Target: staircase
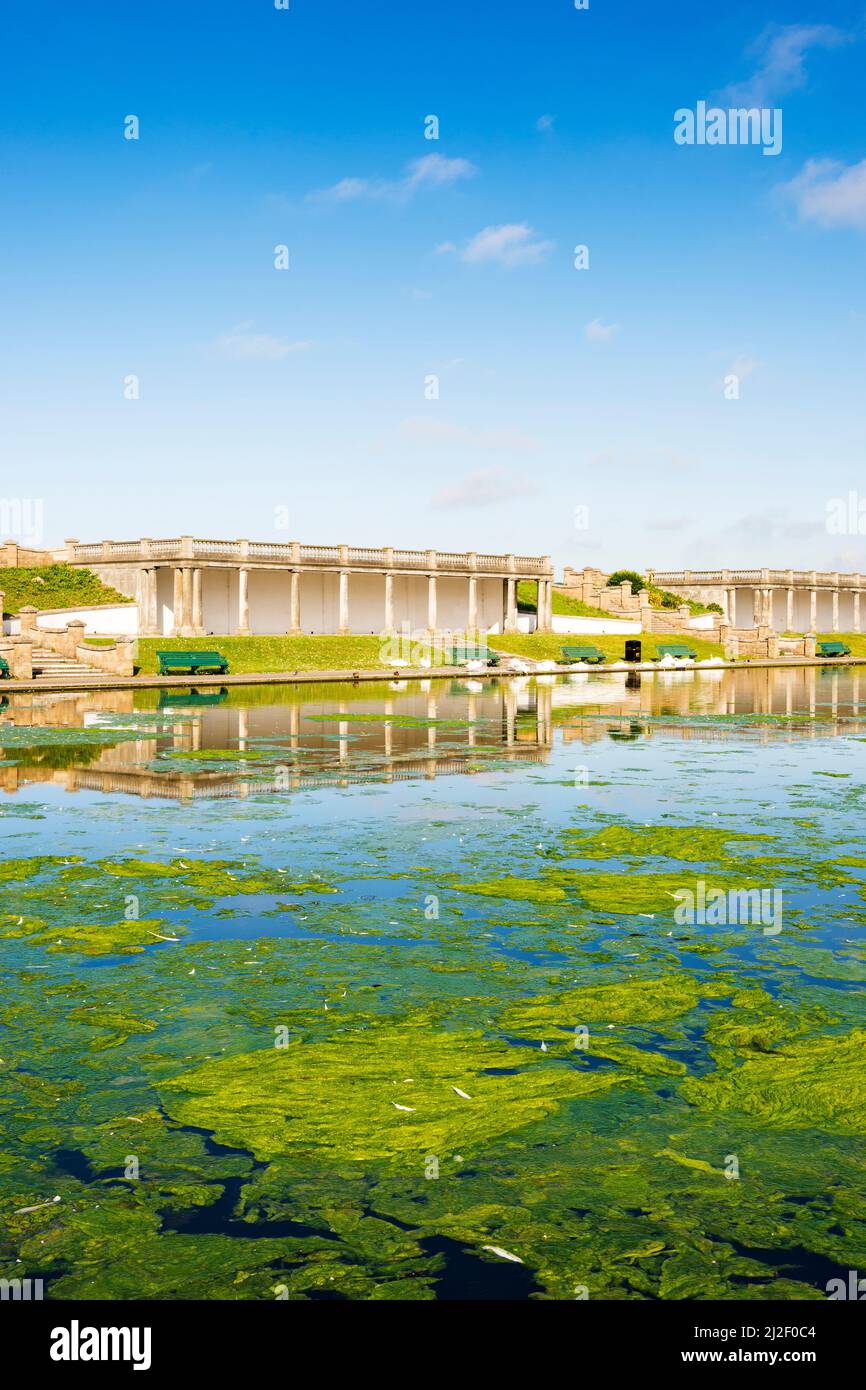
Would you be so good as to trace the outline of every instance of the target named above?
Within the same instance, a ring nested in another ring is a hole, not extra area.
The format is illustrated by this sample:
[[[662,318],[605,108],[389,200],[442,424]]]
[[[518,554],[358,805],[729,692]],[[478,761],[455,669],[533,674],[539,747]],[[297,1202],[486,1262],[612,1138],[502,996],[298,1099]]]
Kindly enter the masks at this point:
[[[34,648],[32,654],[32,667],[34,679],[39,679],[55,681],[59,679],[72,681],[80,676],[90,676],[102,674],[97,668],[88,665],[73,658],[63,657],[48,649],[42,648]]]

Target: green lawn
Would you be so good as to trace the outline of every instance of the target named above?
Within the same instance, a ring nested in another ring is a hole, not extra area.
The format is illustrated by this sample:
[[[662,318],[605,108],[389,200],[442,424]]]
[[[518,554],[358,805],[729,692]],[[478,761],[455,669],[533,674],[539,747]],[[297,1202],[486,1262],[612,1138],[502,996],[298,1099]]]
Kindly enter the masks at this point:
[[[17,615],[22,607],[31,605],[41,609],[68,608],[86,605],[132,602],[129,598],[103,583],[92,571],[63,564],[42,567],[3,568],[0,572],[0,591],[3,595],[3,608],[5,613]]]
[[[623,659],[625,637],[588,634],[557,634],[514,634],[492,636],[488,639],[491,647],[501,652],[543,660],[552,659],[558,661],[563,645],[594,645],[604,651],[608,659]],[[720,644],[708,642],[691,636],[687,638],[662,634],[642,634],[637,635],[642,644],[642,656],[649,659],[656,654],[657,643],[687,642],[699,659],[714,656],[723,656],[723,649]]]
[[[215,636],[192,638],[138,638],[136,664],[143,674],[155,674],[158,670],[157,650],[217,650],[229,660],[230,674],[244,674],[274,671],[301,671],[339,669],[372,669],[389,664],[380,660],[383,644],[378,636],[259,636],[255,637]]]

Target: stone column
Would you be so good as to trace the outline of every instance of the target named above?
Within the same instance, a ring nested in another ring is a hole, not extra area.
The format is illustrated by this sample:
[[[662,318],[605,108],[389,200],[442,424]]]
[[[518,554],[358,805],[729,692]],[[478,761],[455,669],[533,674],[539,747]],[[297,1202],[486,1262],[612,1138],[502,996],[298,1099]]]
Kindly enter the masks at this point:
[[[810,591],[810,631],[815,632],[817,625],[817,590],[813,587]]]
[[[853,600],[853,631],[858,634],[861,631],[860,622],[860,589],[854,591]]]
[[[339,574],[339,633],[346,636],[349,632],[349,575],[347,570],[341,570]]]
[[[146,579],[144,591],[145,597],[144,611],[140,616],[141,630],[147,634],[158,634],[161,630],[161,625],[158,620],[158,572],[156,567],[151,567],[144,571]]]
[[[175,567],[173,574],[173,635],[180,636],[183,624],[183,570],[179,567]]]
[[[290,634],[299,636],[301,631],[300,620],[300,573],[293,569],[290,573]]]
[[[790,632],[794,630],[795,614],[795,591],[793,587],[788,587],[787,592],[786,625],[786,630]]]
[[[180,636],[193,636],[192,616],[193,600],[192,593],[193,585],[191,568],[187,566],[182,569],[182,614]]]
[[[435,633],[437,629],[437,577],[434,573],[428,576],[428,628],[431,633]]]
[[[765,626],[772,628],[773,624],[774,594],[774,588],[770,587],[765,590]]]
[[[732,587],[727,590],[727,614],[728,624],[732,627],[736,627],[736,589]]]
[[[475,576],[471,575],[468,581],[468,604],[467,633],[472,634],[476,633],[478,628],[477,615],[477,580]]]
[[[203,574],[201,567],[196,567],[192,572],[192,627],[195,635],[203,635],[204,631],[203,620],[203,596],[202,592]]]
[[[517,630],[516,598],[516,580],[510,576],[506,579],[506,611],[505,628],[506,632],[513,632]],[[537,615],[539,628],[543,620],[542,612],[540,608]]]
[[[249,616],[249,569],[242,566],[238,572],[239,580],[238,635],[250,635]]]
[[[385,575],[384,612],[384,630],[387,636],[392,636],[394,632],[393,599],[393,574],[389,571]]]
[[[840,592],[838,588],[835,588],[832,593],[832,631],[836,634],[839,630],[839,610]]]

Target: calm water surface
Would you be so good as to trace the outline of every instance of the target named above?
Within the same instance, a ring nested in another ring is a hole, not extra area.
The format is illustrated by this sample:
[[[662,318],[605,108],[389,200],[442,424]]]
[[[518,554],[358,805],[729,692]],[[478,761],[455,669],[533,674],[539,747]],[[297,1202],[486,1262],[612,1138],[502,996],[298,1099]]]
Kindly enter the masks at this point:
[[[866,1264],[862,1130],[866,1117],[863,809],[866,683],[853,668],[596,674],[531,679],[9,697],[0,711],[0,831],[4,844],[0,922],[0,1277],[42,1277],[47,1297],[182,1298],[826,1298],[826,1281]]]

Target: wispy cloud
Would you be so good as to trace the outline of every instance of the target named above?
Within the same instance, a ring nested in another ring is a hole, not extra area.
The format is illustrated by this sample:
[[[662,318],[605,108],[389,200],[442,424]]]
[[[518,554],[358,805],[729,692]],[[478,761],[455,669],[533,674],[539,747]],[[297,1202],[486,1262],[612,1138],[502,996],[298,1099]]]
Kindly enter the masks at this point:
[[[439,253],[457,253],[464,262],[473,264],[492,263],[510,267],[537,263],[544,259],[555,246],[554,242],[542,239],[527,223],[487,226],[472,238],[460,249],[452,242],[446,242],[436,248]]]
[[[538,118],[535,124],[536,130],[540,132],[547,132],[553,129],[555,118],[549,114],[544,114]]]
[[[520,431],[511,429],[489,429],[473,430],[466,427],[422,416],[407,418],[400,423],[400,432],[404,439],[421,446],[441,447],[447,445],[475,450],[496,450],[510,452],[533,452],[541,446],[538,440]]]
[[[492,506],[533,492],[537,489],[531,481],[500,467],[491,467],[473,472],[432,499],[431,505],[439,509],[480,508]]]
[[[348,177],[327,188],[314,191],[307,195],[307,202],[343,203],[365,199],[387,199],[404,202],[423,190],[447,187],[472,177],[478,172],[475,165],[463,158],[450,158],[437,154],[431,154],[414,160],[407,166],[403,177],[398,180],[372,179]]]
[[[720,96],[734,104],[761,105],[769,104],[788,92],[802,88],[807,81],[806,60],[812,50],[836,48],[851,41],[853,36],[834,26],[822,24],[815,25],[795,24],[784,26],[773,24],[767,27],[746,53],[758,63],[755,70],[745,81],[726,87]]]
[[[599,319],[595,319],[586,325],[584,330],[585,338],[590,342],[610,342],[614,340],[621,330],[621,326],[617,323],[605,324]]]
[[[227,333],[222,335],[215,340],[214,346],[224,356],[238,360],[274,361],[282,359],[293,353],[309,350],[314,345],[312,340],[292,341],[265,334],[258,334],[251,331],[252,325],[248,322],[237,325]]]
[[[794,203],[801,221],[810,221],[827,228],[850,227],[866,230],[866,159],[848,167],[834,160],[809,160],[800,174],[780,188],[780,193]]]

